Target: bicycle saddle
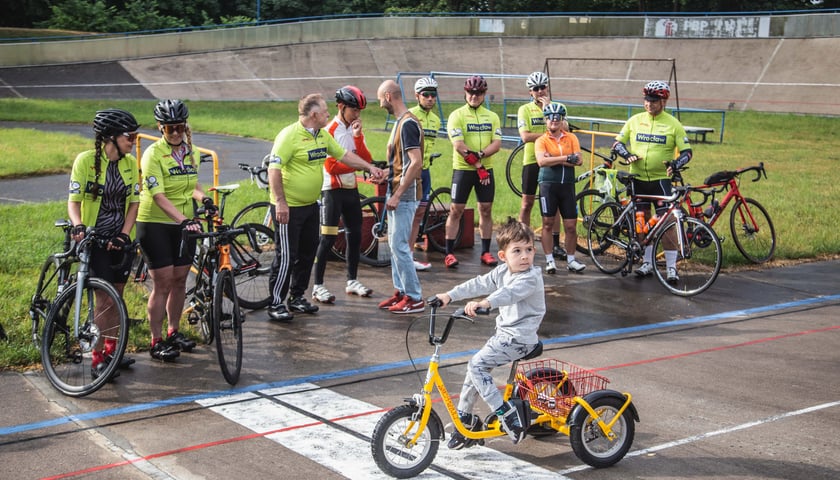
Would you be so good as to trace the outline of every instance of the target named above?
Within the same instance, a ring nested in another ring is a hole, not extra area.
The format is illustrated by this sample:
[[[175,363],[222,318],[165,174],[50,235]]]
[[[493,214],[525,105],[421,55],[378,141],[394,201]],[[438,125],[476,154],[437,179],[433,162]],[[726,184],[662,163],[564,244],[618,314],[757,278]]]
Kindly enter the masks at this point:
[[[629,185],[629,184],[632,180],[634,178],[638,177],[638,174],[632,174],[628,172],[622,170],[618,171],[617,176],[618,181],[625,185]]]
[[[536,347],[529,353],[520,359],[521,360],[529,360],[540,356],[543,352],[543,344],[540,340]]]
[[[704,184],[709,185],[725,183],[734,178],[737,172],[733,171],[720,171],[711,175],[704,180]]]

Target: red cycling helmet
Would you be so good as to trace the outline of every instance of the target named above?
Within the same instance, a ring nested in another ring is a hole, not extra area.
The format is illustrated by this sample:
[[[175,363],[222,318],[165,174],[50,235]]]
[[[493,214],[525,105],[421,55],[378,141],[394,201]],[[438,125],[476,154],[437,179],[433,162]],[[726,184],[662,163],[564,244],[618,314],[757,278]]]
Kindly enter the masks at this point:
[[[342,103],[353,108],[357,108],[361,110],[365,109],[366,105],[366,98],[362,91],[357,86],[347,85],[337,90],[335,96],[337,102]]]
[[[666,100],[670,97],[670,89],[669,85],[665,82],[661,81],[651,81],[643,88],[643,92],[645,97],[655,97]]]
[[[469,77],[465,82],[464,89],[466,91],[477,91],[482,93],[487,91],[487,83],[483,76],[478,75],[474,75]]]

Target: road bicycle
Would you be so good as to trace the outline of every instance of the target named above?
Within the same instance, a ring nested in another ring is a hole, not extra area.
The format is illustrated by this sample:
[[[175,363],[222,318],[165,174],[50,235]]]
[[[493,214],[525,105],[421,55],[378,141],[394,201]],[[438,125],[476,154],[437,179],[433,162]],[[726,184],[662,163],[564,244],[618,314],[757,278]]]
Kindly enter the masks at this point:
[[[600,206],[589,221],[587,239],[590,256],[598,269],[607,274],[621,273],[623,277],[631,273],[634,265],[642,261],[645,248],[649,245],[653,246],[654,271],[659,282],[671,293],[681,296],[692,296],[701,293],[710,287],[719,274],[722,263],[722,252],[719,238],[711,227],[701,220],[688,216],[679,205],[693,187],[687,186],[674,186],[672,196],[635,194],[632,181],[638,175],[620,171],[617,176],[618,180],[627,187],[631,201],[623,205],[617,202],[610,202]],[[645,221],[643,212],[637,210],[635,203],[640,200],[653,203],[662,202],[668,205],[667,211],[659,217],[654,217],[649,223]],[[668,264],[664,257],[675,252],[675,259],[676,275],[667,273]]]
[[[115,288],[107,281],[90,276],[89,262],[93,246],[105,247],[111,238],[98,235],[93,227],[88,227],[82,240],[65,252],[50,256],[42,270],[42,276],[54,277],[54,281],[39,278],[38,290],[33,298],[33,307],[36,312],[33,318],[33,329],[37,330],[35,317],[41,317],[46,310],[46,318],[40,340],[41,361],[47,378],[56,389],[68,396],[79,397],[91,394],[108,382],[120,364],[127,344],[129,331],[129,319],[124,301]],[[110,357],[104,369],[94,374],[92,367],[92,355],[94,350],[103,350],[103,344]],[[48,298],[53,292],[52,287],[45,287],[53,283],[60,292],[50,305]],[[65,236],[69,237],[69,222],[62,221],[55,224],[65,230]],[[78,260],[79,266],[76,274],[69,274],[70,264]],[[50,271],[55,267],[54,276]]]
[[[63,246],[60,252],[50,254],[41,266],[35,292],[30,301],[29,314],[31,322],[31,338],[35,347],[40,349],[42,324],[47,318],[49,311],[59,294],[76,279],[72,269],[73,265],[78,262],[75,252],[75,245],[72,240],[71,235],[72,223],[65,219],[55,221],[54,227],[62,229],[64,235]]]
[[[706,178],[703,185],[698,186],[690,191],[696,191],[702,195],[702,201],[692,201],[689,191],[684,198],[684,207],[690,216],[703,220],[713,227],[717,221],[722,217],[727,206],[734,200],[734,205],[730,211],[729,224],[733,241],[741,254],[753,263],[765,263],[773,257],[776,246],[776,231],[767,210],[758,201],[742,195],[739,188],[740,176],[746,172],[755,171],[755,176],[752,181],[757,183],[762,177],[767,178],[763,162],[757,165],[738,169],[734,171],[720,171]],[[672,178],[672,183],[678,185],[683,184],[681,172],[677,171]],[[718,201],[715,196],[726,192],[722,201]],[[707,209],[702,207],[709,201]]]
[[[225,380],[233,386],[238,382],[242,365],[243,333],[242,327],[243,317],[237,292],[238,287],[234,272],[241,265],[237,265],[236,238],[244,234],[248,239],[252,250],[259,254],[260,250],[254,229],[246,225],[236,228],[221,223],[221,218],[201,207],[196,212],[207,226],[207,232],[193,232],[184,230],[182,234],[181,251],[185,250],[187,242],[199,240],[196,255],[194,284],[188,288],[185,313],[190,324],[197,325],[206,344],[210,344],[215,341],[219,365]]]
[[[385,184],[378,184],[376,196],[366,197],[360,194],[363,220],[363,228],[360,249],[360,262],[371,266],[382,267],[391,265],[389,251],[383,244],[387,238],[387,218],[385,206]],[[432,249],[441,253],[446,252],[445,239],[445,227],[449,214],[451,202],[451,189],[447,187],[439,187],[432,192],[420,225],[417,242],[427,239]],[[236,226],[246,223],[259,223],[271,227],[270,202],[253,202],[235,215],[231,224]],[[267,168],[265,158],[261,166],[252,166],[243,163],[239,164],[240,169],[248,172],[252,179],[262,186],[267,186]],[[340,221],[337,235],[331,250],[332,254],[341,261],[346,260],[345,226]],[[459,244],[464,228],[463,216],[455,237],[455,243]],[[376,161],[372,163],[379,168],[387,168],[387,162]],[[360,182],[369,182],[368,175],[364,174],[357,177]],[[434,153],[431,161],[439,157],[440,153]]]
[[[608,467],[620,461],[630,449],[639,417],[630,393],[606,389],[609,379],[572,364],[552,359],[528,361],[540,356],[543,350],[541,342],[536,349],[523,358],[512,363],[502,398],[529,413],[530,422],[527,432],[534,436],[545,436],[560,433],[568,436],[574,453],[584,462],[596,468]],[[456,320],[474,321],[460,309],[450,314],[441,335],[437,334],[436,324],[437,311],[441,304],[436,296],[426,300],[430,307],[428,342],[434,349],[420,393],[416,393],[403,404],[385,413],[374,427],[371,445],[373,459],[382,471],[396,478],[408,478],[418,475],[431,465],[445,436],[443,421],[433,408],[432,390],[437,390],[455,429],[472,443],[482,445],[484,440],[506,436],[496,415],[490,412],[481,426],[470,429],[463,424],[439,372],[441,352]],[[487,314],[490,310],[481,310],[477,313]]]

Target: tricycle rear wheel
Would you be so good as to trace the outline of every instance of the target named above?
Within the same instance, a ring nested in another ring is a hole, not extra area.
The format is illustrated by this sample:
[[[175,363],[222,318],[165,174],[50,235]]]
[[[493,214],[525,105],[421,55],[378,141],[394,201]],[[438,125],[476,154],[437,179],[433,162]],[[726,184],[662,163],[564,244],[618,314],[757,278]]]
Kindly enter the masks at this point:
[[[588,413],[582,416],[582,420],[570,425],[570,441],[575,454],[585,463],[596,468],[605,468],[613,465],[622,459],[629,450],[633,442],[635,430],[635,425],[631,408],[626,408],[612,428],[615,438],[611,440],[605,436],[598,424],[599,419],[606,423],[611,422],[624,405],[624,399],[614,396],[598,398],[589,403],[599,417],[594,417]]]

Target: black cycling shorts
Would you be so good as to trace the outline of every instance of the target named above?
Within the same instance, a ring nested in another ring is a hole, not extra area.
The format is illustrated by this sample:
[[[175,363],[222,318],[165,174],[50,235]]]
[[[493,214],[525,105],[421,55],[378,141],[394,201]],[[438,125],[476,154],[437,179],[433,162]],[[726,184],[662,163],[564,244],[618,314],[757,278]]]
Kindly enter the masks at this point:
[[[495,182],[493,173],[494,169],[488,170],[490,177],[490,183],[487,185],[482,185],[479,181],[479,177],[477,171],[473,170],[454,170],[452,180],[451,193],[452,203],[459,204],[466,204],[472,189],[475,188],[477,202],[482,203],[490,203],[494,202]]]
[[[544,182],[540,184],[540,209],[542,217],[546,218],[555,216],[558,210],[564,220],[577,219],[577,211],[575,203],[575,185],[572,183],[562,183]]]
[[[522,183],[521,187],[523,195],[536,195],[538,183],[538,179],[540,167],[537,163],[524,165],[522,171]]]
[[[135,251],[126,252],[113,250],[111,251],[95,246],[91,249],[90,266],[90,270],[91,276],[103,279],[112,284],[122,284],[126,283],[135,255]]]
[[[136,222],[137,237],[139,241],[148,267],[152,270],[169,266],[191,265],[196,249],[196,244],[195,240],[186,242],[184,256],[178,256],[182,238],[182,225],[144,222]]]
[[[634,178],[634,192],[638,195],[646,195],[669,196],[672,192],[672,187],[670,179],[664,179],[653,181],[642,181]],[[637,210],[646,211],[650,210],[651,200],[640,199],[636,201]],[[668,207],[663,203],[659,202],[655,207],[656,213],[664,213]]]

